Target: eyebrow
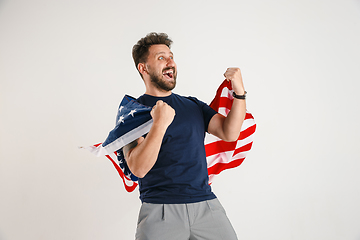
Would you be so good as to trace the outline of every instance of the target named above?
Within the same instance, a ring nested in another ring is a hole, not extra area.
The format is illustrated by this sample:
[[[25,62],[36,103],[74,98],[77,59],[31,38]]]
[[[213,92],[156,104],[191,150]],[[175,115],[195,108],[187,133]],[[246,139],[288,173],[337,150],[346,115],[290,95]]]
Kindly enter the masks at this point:
[[[162,54],[166,54],[166,52],[158,52],[158,54],[157,52],[155,56],[162,55]],[[175,55],[171,52],[170,53],[171,55]]]

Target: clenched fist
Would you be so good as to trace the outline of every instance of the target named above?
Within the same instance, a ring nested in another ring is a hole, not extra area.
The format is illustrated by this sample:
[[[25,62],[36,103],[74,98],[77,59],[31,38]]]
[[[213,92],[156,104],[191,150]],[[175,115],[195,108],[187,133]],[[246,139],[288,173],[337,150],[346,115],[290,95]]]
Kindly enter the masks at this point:
[[[224,74],[226,80],[231,81],[232,87],[232,88],[236,94],[241,95],[245,94],[245,91],[241,73],[240,68],[228,68]]]
[[[159,127],[163,127],[166,131],[167,128],[172,122],[174,118],[175,114],[175,110],[170,106],[166,103],[161,100],[158,100],[154,106],[150,113],[152,117],[154,122],[153,124]]]

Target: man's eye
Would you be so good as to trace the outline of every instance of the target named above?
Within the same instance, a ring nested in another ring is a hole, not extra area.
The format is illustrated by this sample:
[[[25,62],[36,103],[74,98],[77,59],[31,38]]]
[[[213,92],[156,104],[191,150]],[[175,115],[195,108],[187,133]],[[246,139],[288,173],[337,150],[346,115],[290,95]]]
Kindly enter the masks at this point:
[[[159,57],[159,60],[163,60],[165,58],[163,57]]]

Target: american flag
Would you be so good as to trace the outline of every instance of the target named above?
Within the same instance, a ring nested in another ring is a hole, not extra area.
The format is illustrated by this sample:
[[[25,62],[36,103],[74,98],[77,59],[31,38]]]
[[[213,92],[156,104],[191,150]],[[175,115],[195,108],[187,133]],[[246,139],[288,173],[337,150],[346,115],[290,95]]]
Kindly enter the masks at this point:
[[[204,144],[206,153],[207,163],[210,184],[212,182],[214,177],[224,170],[239,166],[245,159],[252,146],[254,134],[256,129],[256,124],[252,115],[252,114],[247,111],[241,130],[238,140],[233,142],[226,142],[213,135],[206,133]],[[230,82],[225,79],[218,89],[215,97],[209,106],[225,117],[230,111],[233,101],[232,88]]]
[[[137,183],[138,178],[132,174],[127,165],[122,152],[122,147],[147,133],[150,129],[152,125],[152,119],[150,115],[151,108],[140,104],[132,97],[126,95],[120,104],[116,120],[116,126],[109,134],[107,139],[102,143],[97,144],[85,148],[98,156],[106,156],[113,164],[123,181],[125,188],[128,192],[134,191],[138,184]],[[254,119],[251,113],[247,112],[245,118],[238,140],[233,142],[226,142],[212,135],[207,133],[204,140],[206,154],[209,178],[209,184],[211,184],[214,177],[224,170],[239,166],[244,160],[251,148],[253,141],[253,137],[256,127]],[[233,101],[231,83],[225,79],[218,89],[215,97],[209,106],[226,117],[229,112]]]

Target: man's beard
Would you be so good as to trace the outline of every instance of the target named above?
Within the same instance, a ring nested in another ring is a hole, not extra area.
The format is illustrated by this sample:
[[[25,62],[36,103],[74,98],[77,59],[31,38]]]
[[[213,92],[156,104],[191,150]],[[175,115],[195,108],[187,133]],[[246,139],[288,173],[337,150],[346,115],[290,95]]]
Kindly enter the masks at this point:
[[[176,74],[175,69],[173,69],[174,71],[173,78],[173,82],[168,81],[163,79],[163,75],[158,75],[152,72],[149,72],[149,74],[151,81],[154,85],[156,87],[161,90],[168,91],[170,91],[174,89],[176,85]],[[166,70],[168,69],[163,69]]]

